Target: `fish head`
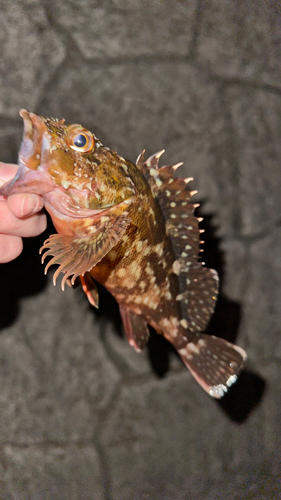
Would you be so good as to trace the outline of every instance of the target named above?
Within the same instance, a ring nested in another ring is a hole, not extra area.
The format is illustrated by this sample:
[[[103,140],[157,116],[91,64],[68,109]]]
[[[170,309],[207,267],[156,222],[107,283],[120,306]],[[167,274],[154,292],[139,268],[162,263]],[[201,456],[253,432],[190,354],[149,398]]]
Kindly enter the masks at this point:
[[[23,138],[19,153],[19,170],[14,179],[1,188],[1,194],[6,195],[18,192],[30,192],[42,195],[46,202],[46,209],[53,207],[57,212],[76,217],[87,216],[115,205],[133,196],[136,190],[132,179],[128,174],[127,162],[113,151],[103,145],[90,131],[78,124],[66,125],[64,119],[45,118],[23,109],[19,112],[24,121],[24,129]]]

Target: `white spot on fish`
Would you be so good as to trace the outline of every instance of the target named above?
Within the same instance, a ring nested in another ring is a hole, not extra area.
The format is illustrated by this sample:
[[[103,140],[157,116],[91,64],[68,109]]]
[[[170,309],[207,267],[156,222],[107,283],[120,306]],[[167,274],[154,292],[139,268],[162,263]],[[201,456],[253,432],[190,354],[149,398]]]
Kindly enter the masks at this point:
[[[161,243],[157,244],[154,248],[155,252],[160,256],[164,255],[163,254],[163,245],[164,244]]]
[[[141,281],[139,284],[139,285],[142,290],[143,292],[146,287],[146,285],[145,281]]]
[[[178,275],[180,274],[181,266],[178,260],[175,260],[172,267],[174,274]]]
[[[186,348],[182,348],[184,349],[180,349],[179,352],[181,356],[187,359],[192,359],[193,355],[192,357],[192,354],[189,353]]]
[[[186,319],[182,319],[180,322],[181,326],[186,329],[188,328],[188,323]]]
[[[115,250],[111,250],[108,254],[108,256],[111,261],[115,261],[117,256],[117,252]]]
[[[152,275],[154,275],[154,272],[152,268],[151,268],[149,263],[147,263],[147,265],[145,269],[146,273]]]
[[[150,246],[146,246],[143,251],[143,255],[145,256],[151,253],[151,248]]]
[[[227,387],[222,384],[219,384],[219,385],[211,387],[209,391],[209,394],[213,397],[217,398],[221,398],[224,394],[226,391],[227,393]]]
[[[156,169],[152,168],[149,170],[150,175],[154,177],[158,176],[158,171]]]
[[[68,188],[71,183],[71,182],[67,180],[61,179],[61,181],[60,181],[62,186],[64,189],[68,189]]]
[[[189,344],[188,342],[187,348],[192,352],[198,355],[200,353],[200,349],[192,342],[190,342]],[[194,324],[195,326],[195,323]]]
[[[142,241],[138,241],[136,245],[136,249],[139,253],[141,251],[143,244],[143,242]]]

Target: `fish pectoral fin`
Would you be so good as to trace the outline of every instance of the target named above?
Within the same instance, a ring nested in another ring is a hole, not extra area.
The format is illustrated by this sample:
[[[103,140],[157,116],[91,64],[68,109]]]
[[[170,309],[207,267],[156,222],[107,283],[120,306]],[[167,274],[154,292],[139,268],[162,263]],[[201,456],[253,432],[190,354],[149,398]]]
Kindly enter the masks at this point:
[[[197,381],[206,392],[213,397],[219,399],[227,392],[229,387],[237,380],[238,373],[247,357],[245,351],[241,348],[228,342],[223,339],[205,334],[197,334],[194,338],[194,342],[190,341],[183,347],[177,349],[184,363]]]
[[[95,266],[99,263],[102,258],[115,246],[122,237],[130,223],[130,218],[127,212],[120,212],[120,206],[118,210],[114,208],[107,212],[107,216],[102,216],[94,221],[92,226],[93,230],[82,236],[55,234],[50,236],[44,243],[39,252],[46,251],[42,256],[42,264],[47,256],[54,256],[48,263],[45,268],[45,275],[52,264],[60,264],[55,272],[52,280],[55,286],[57,278],[60,273],[65,273],[61,283],[62,290],[64,290],[66,280],[71,276],[71,284],[74,284],[75,279],[79,276],[83,276]]]
[[[130,310],[122,306],[118,306],[120,307],[120,312],[122,319],[126,335],[131,346],[134,347],[137,352],[139,352],[143,349],[149,338],[149,330],[146,321],[140,316],[136,314]]]
[[[84,291],[91,305],[97,308],[98,310],[99,306],[99,297],[98,290],[94,282],[89,273],[85,273],[84,277],[81,274],[80,279],[81,283],[83,291]]]

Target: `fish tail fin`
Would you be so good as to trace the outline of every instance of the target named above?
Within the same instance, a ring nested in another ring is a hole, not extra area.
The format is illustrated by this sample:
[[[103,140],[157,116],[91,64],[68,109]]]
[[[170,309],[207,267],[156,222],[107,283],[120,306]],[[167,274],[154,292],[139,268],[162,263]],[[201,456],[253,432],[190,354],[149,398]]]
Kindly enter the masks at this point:
[[[237,376],[247,356],[243,349],[220,338],[200,333],[195,336],[193,342],[188,341],[185,346],[178,348],[178,351],[184,363],[197,381],[205,391],[213,397],[219,399],[227,392],[229,387],[237,380]]]

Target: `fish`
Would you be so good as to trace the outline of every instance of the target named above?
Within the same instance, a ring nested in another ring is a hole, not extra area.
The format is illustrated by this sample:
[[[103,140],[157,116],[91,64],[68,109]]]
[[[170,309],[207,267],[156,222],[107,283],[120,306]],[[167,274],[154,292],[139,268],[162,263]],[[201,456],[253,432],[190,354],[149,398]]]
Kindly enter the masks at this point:
[[[45,268],[45,274],[52,265],[58,266],[53,276],[53,283],[62,274],[61,286],[63,290],[67,282],[72,287],[79,281],[90,303],[97,308],[99,304],[97,282],[106,288],[116,299],[129,343],[137,352],[142,351],[149,339],[149,326],[162,335],[173,345],[185,365],[202,388],[212,397],[220,399],[235,381],[246,359],[246,353],[242,348],[218,337],[204,333],[214,310],[219,288],[219,278],[216,270],[207,268],[199,258],[202,231],[199,226],[202,219],[193,215],[198,204],[191,202],[196,191],[187,189],[193,178],[175,178],[175,172],[183,163],[160,166],[159,161],[164,150],[145,159],[145,151],[140,154],[135,163],[128,161],[106,146],[91,132],[79,124],[66,125],[64,119],[46,118],[22,109],[20,114],[24,122],[23,140],[19,152],[19,167],[15,178],[3,185],[0,191],[2,197],[21,192],[40,194],[44,198],[45,208],[50,215],[57,232],[47,239],[40,250],[43,263],[47,257],[51,257]]]

